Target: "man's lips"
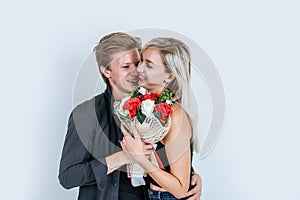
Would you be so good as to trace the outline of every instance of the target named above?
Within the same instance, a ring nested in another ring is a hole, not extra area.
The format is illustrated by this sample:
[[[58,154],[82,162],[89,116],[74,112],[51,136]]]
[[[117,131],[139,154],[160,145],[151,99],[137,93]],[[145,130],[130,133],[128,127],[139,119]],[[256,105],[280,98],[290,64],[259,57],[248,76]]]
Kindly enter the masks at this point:
[[[128,79],[127,82],[133,83],[137,83],[138,82],[138,78],[134,78],[136,79]]]

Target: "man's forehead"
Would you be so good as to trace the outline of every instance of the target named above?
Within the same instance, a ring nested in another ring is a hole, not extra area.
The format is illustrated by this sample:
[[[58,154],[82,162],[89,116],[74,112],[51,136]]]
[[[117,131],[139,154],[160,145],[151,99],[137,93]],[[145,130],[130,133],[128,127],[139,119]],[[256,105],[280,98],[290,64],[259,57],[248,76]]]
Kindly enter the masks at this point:
[[[140,57],[139,53],[137,49],[132,49],[134,50],[124,51],[120,52],[115,54],[113,62],[114,61],[115,61],[119,63],[125,63],[123,62],[128,63],[135,62],[139,60],[140,58]]]

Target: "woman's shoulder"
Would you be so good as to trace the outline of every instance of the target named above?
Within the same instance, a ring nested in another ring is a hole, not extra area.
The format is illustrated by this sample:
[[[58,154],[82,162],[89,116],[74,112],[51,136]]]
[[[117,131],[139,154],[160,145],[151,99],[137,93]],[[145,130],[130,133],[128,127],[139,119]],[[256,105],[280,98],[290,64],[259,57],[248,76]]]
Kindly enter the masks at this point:
[[[183,134],[187,136],[189,138],[191,135],[191,126],[188,115],[185,111],[180,104],[176,103],[175,102],[172,106],[171,125],[170,131],[164,141],[164,142],[171,141],[176,137],[180,134],[182,135]]]
[[[183,116],[187,117],[188,116],[186,112],[182,107],[181,105],[176,102],[172,104],[172,118],[176,118],[179,117],[181,118]]]

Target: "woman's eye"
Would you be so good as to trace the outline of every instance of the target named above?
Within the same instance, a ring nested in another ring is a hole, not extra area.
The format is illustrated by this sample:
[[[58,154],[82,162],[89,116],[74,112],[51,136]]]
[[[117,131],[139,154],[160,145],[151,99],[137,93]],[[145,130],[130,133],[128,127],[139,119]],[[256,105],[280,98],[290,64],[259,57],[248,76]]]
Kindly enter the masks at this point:
[[[146,67],[150,69],[153,67],[148,64],[146,64]]]
[[[122,68],[129,68],[129,65],[124,65],[126,66],[122,66]]]

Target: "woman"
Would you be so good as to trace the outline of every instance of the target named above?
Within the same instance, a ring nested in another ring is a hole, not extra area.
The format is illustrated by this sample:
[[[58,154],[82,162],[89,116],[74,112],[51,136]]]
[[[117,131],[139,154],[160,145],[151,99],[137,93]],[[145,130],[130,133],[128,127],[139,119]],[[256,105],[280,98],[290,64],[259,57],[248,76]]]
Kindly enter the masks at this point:
[[[146,44],[142,51],[142,59],[138,67],[139,79],[139,85],[145,88],[151,93],[161,93],[166,88],[170,89],[174,94],[172,109],[173,111],[171,118],[172,120],[171,127],[166,137],[158,143],[158,149],[160,149],[160,157],[165,157],[167,162],[162,162],[166,165],[161,169],[156,166],[147,158],[143,152],[143,144],[138,135],[136,129],[132,126],[134,138],[123,128],[122,129],[124,136],[121,145],[124,150],[130,152],[133,160],[143,167],[150,176],[150,180],[149,199],[180,199],[184,198],[190,186],[192,151],[191,141],[193,141],[193,124],[188,113],[188,92],[190,76],[190,55],[188,47],[182,42],[176,39],[170,38],[156,38]]]

